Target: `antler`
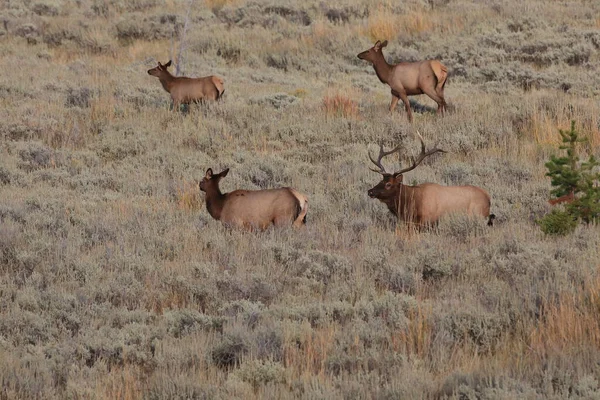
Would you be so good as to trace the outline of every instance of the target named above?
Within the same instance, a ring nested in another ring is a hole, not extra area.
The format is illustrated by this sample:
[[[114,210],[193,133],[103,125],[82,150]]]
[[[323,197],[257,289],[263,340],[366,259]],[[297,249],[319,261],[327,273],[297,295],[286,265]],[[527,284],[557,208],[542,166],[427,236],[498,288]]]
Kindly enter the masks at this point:
[[[370,168],[372,171],[377,172],[382,174],[386,174],[387,173],[381,162],[382,158],[384,157],[400,150],[400,145],[389,151],[384,151],[382,142],[381,144],[380,142],[380,148],[378,158],[376,162],[371,156],[370,151],[368,154],[370,160],[378,167],[379,167],[379,170],[374,169]]]
[[[424,140],[420,133],[416,131],[417,134],[421,143],[421,152],[417,158],[412,157],[413,164],[409,167],[394,173],[394,175],[399,175],[410,171],[416,168],[425,158],[438,152],[446,153],[446,151],[436,147],[426,152],[425,149],[425,145]]]

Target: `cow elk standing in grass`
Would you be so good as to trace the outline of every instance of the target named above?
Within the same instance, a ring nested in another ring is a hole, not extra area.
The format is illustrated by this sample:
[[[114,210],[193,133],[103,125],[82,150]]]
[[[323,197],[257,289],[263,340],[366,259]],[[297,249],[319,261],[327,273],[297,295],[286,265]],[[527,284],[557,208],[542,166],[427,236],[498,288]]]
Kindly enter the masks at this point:
[[[173,110],[179,110],[179,104],[188,104],[192,102],[201,102],[207,100],[215,101],[221,98],[224,92],[224,86],[223,79],[213,75],[199,78],[177,77],[173,76],[167,69],[172,63],[170,59],[165,65],[158,62],[158,66],[147,71],[149,75],[158,77],[164,89],[170,93],[173,103]]]
[[[206,193],[206,204],[208,212],[214,219],[222,221],[226,225],[243,228],[264,230],[271,225],[279,226],[292,225],[299,228],[305,224],[308,205],[308,198],[294,189],[289,187],[256,191],[246,190],[236,190],[232,192],[223,194],[220,190],[219,185],[220,180],[227,175],[229,168],[215,175],[209,167],[205,176],[199,184],[200,189]]]
[[[413,223],[418,227],[435,225],[443,215],[454,213],[466,213],[472,215],[480,215],[488,218],[488,226],[493,225],[494,214],[490,214],[490,197],[486,191],[476,186],[443,186],[433,183],[425,183],[414,186],[403,185],[403,174],[414,169],[427,157],[443,150],[436,148],[426,151],[422,136],[417,132],[421,143],[421,152],[417,158],[413,158],[413,162],[411,166],[391,174],[387,173],[381,162],[383,157],[398,151],[400,146],[388,151],[383,151],[383,144],[380,148],[378,159],[374,160],[369,153],[369,158],[379,169],[374,171],[383,175],[383,179],[374,187],[368,191],[369,197],[377,199],[386,204],[392,213],[406,222]]]
[[[394,65],[388,64],[383,55],[382,50],[388,44],[387,40],[383,42],[377,41],[373,47],[365,51],[358,54],[358,58],[371,62],[380,81],[387,84],[391,87],[392,100],[390,106],[390,112],[392,112],[400,99],[403,101],[409,121],[412,122],[412,114],[409,101],[407,96],[425,94],[434,100],[438,105],[437,114],[443,114],[446,109],[446,104],[443,91],[447,78],[447,69],[439,60],[429,60],[417,62],[405,62]]]

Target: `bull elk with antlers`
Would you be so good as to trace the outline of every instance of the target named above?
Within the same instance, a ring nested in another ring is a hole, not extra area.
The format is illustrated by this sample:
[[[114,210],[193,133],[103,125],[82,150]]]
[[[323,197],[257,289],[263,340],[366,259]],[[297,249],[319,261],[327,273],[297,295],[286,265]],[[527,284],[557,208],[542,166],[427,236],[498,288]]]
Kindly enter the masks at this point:
[[[400,150],[400,146],[386,152],[381,144],[378,159],[374,160],[369,153],[369,158],[379,169],[371,169],[383,175],[383,179],[374,187],[368,191],[368,195],[385,203],[392,213],[406,222],[411,222],[420,227],[436,224],[443,215],[460,212],[472,215],[480,215],[488,218],[488,225],[492,227],[495,216],[490,213],[490,195],[484,190],[475,186],[444,186],[433,183],[425,183],[414,186],[404,185],[402,175],[416,168],[425,158],[443,150],[436,148],[426,151],[424,140],[421,135],[416,132],[421,142],[421,153],[413,161],[411,166],[390,174],[385,169],[382,163],[382,158]]]
[[[158,62],[158,66],[147,71],[149,75],[158,77],[164,89],[170,93],[173,103],[173,110],[178,111],[180,104],[188,104],[192,102],[201,102],[205,100],[215,101],[221,98],[224,92],[224,86],[223,79],[213,75],[199,78],[177,77],[173,76],[167,69],[173,63],[170,59],[165,65]]]
[[[435,101],[438,105],[437,114],[443,114],[446,109],[446,103],[444,97],[444,89],[447,79],[447,69],[439,60],[430,60],[415,62],[404,62],[394,65],[388,64],[383,55],[382,49],[387,46],[388,42],[387,40],[383,42],[377,41],[373,47],[357,55],[358,58],[371,62],[380,81],[387,84],[391,87],[392,100],[390,106],[390,113],[394,110],[400,98],[404,104],[408,119],[411,123],[413,119],[408,96],[415,95],[425,94]]]
[[[206,192],[206,206],[209,213],[214,219],[222,221],[226,225],[243,228],[264,230],[271,225],[279,226],[290,225],[297,227],[303,226],[306,222],[308,199],[305,195],[290,187],[264,190],[236,190],[232,192],[223,194],[219,187],[220,180],[228,174],[229,168],[215,175],[210,167],[199,185],[200,190]]]

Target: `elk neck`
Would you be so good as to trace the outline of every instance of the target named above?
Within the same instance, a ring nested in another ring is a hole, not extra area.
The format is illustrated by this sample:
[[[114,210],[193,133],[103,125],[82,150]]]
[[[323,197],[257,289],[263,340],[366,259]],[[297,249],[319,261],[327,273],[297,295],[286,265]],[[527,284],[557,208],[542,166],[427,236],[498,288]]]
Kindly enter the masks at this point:
[[[165,70],[164,72],[163,70],[159,77],[160,82],[165,90],[170,93],[174,82],[175,82],[175,78],[169,71]]]
[[[377,75],[379,79],[382,83],[388,83],[392,72],[393,66],[387,63],[382,53],[380,51],[373,62],[373,66]]]
[[[206,189],[206,195],[205,200],[207,209],[210,215],[216,220],[220,220],[221,215],[225,202],[226,198],[226,194],[223,194],[217,184],[210,184]]]
[[[389,210],[396,216],[404,219],[410,212],[411,205],[415,203],[413,201],[415,187],[401,184],[398,190],[398,195],[385,202]]]

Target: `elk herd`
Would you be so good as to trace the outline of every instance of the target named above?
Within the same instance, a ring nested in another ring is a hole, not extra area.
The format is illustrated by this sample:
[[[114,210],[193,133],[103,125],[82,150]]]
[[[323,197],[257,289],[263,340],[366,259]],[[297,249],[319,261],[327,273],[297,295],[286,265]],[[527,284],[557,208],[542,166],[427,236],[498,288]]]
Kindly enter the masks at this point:
[[[397,218],[418,228],[435,226],[444,215],[458,213],[486,217],[491,227],[495,217],[490,211],[490,196],[484,189],[474,186],[444,186],[434,183],[424,183],[412,186],[404,183],[404,174],[415,169],[424,159],[436,153],[446,152],[436,147],[427,151],[422,135],[417,130],[416,134],[421,144],[421,151],[408,167],[392,173],[387,172],[381,162],[384,157],[400,151],[400,145],[386,152],[381,144],[377,160],[368,155],[377,168],[372,170],[382,175],[382,180],[367,192],[368,196],[383,202]],[[271,226],[285,226],[302,227],[306,222],[308,206],[307,196],[290,187],[259,190],[237,190],[223,194],[219,187],[220,180],[228,175],[229,168],[215,174],[210,167],[199,184],[200,190],[204,192],[207,211],[215,219],[229,226],[250,229],[264,230]],[[359,59],[371,62],[379,80],[391,88],[392,99],[389,109],[392,113],[400,99],[403,103],[410,123],[413,119],[408,96],[426,94],[438,104],[437,113],[443,115],[446,109],[446,102],[444,98],[444,88],[447,81],[447,69],[439,60],[429,60],[417,62],[405,62],[394,65],[387,63],[381,50],[389,43],[376,41],[373,47],[356,55]],[[199,103],[220,100],[224,92],[224,80],[214,75],[200,78],[174,77],[167,69],[173,63],[169,61],[147,71],[149,75],[158,77],[162,86],[171,96],[174,111],[178,110],[181,104]]]

